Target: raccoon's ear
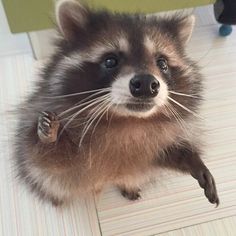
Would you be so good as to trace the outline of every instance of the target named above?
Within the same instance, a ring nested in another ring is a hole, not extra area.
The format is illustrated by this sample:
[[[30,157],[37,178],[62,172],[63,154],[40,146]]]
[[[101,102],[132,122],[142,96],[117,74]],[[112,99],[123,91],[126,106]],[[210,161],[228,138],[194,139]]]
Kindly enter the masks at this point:
[[[177,20],[177,28],[176,26],[178,37],[179,35],[180,41],[184,44],[186,44],[190,39],[192,35],[193,30],[195,23],[195,17],[194,15],[190,15],[188,16],[182,17]]]
[[[74,0],[58,0],[56,6],[56,18],[58,26],[61,32],[65,39],[69,40],[75,40],[78,35],[78,34],[81,30],[85,28],[88,21],[89,10],[84,6],[79,3],[78,1]]]

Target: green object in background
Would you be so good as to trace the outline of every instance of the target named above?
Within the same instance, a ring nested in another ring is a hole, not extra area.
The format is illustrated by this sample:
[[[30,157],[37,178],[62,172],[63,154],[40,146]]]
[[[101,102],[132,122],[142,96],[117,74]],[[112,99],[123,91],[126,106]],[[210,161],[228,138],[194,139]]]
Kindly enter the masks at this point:
[[[10,28],[12,33],[25,32],[44,29],[51,28],[53,25],[52,21],[53,17],[53,13],[54,3],[52,0],[2,0]]]
[[[5,10],[11,31],[13,33],[34,31],[43,29],[52,28],[53,26],[54,0],[2,0]],[[83,0],[89,5],[95,8],[106,8],[113,11],[126,12],[136,12],[151,13],[163,11],[170,10],[195,7],[203,5],[212,4],[216,1],[214,0],[171,0],[167,1],[159,0],[143,0],[145,1],[137,0]]]

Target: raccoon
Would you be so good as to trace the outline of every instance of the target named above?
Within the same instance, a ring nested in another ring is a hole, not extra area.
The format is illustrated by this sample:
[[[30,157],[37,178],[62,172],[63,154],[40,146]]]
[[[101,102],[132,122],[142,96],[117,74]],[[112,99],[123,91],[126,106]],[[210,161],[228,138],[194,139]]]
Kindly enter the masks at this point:
[[[133,201],[140,198],[141,187],[152,179],[160,169],[170,169],[192,175],[198,182],[210,203],[218,205],[219,201],[214,179],[210,172],[201,159],[202,151],[199,133],[200,128],[199,109],[202,99],[202,77],[196,64],[185,55],[185,47],[191,35],[194,24],[194,16],[184,16],[176,15],[163,18],[141,14],[126,14],[114,13],[104,10],[94,10],[76,1],[63,0],[56,4],[56,20],[58,28],[58,37],[55,43],[57,50],[39,74],[40,79],[35,90],[21,107],[16,135],[14,159],[19,179],[25,183],[39,198],[57,205],[70,202],[77,197],[93,193],[100,193],[105,185],[113,185],[119,188],[123,196]]]

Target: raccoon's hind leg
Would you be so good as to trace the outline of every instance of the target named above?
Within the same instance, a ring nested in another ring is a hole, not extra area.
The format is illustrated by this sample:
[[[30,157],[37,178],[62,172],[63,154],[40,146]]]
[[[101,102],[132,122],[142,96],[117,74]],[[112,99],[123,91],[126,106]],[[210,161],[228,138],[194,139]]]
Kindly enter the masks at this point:
[[[141,194],[140,196],[141,189],[136,185],[132,185],[124,183],[121,183],[117,184],[117,186],[119,188],[121,195],[125,198],[126,198],[131,201],[135,201],[141,199]]]
[[[140,196],[141,189],[139,188],[135,188],[129,189],[123,186],[124,187],[119,187],[121,193],[123,197],[127,198],[129,200],[133,201],[141,199],[141,194]]]
[[[46,111],[42,111],[38,119],[38,121],[37,132],[38,136],[43,143],[52,143],[56,141],[57,141],[58,132],[60,124],[59,121],[58,116],[55,114],[57,113]]]

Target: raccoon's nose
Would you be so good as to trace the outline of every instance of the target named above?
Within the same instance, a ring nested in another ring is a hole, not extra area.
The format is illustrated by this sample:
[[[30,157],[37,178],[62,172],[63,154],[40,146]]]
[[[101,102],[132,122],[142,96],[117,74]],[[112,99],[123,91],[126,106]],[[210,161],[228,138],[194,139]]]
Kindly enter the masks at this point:
[[[154,97],[158,94],[160,86],[160,84],[158,80],[153,76],[148,74],[143,74],[141,75],[135,75],[130,81],[129,86],[131,94],[135,97],[144,98],[150,98]]]

